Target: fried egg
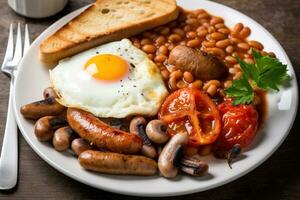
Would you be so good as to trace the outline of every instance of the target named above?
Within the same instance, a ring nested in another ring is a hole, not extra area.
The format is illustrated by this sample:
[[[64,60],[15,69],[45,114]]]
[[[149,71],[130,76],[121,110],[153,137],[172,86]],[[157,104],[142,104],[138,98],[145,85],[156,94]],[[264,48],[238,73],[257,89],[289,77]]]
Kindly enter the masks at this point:
[[[159,69],[147,56],[144,52],[133,46],[131,42],[127,39],[109,43],[96,47],[60,61],[58,65],[52,70],[50,70],[50,80],[54,88],[59,95],[58,102],[67,107],[73,107],[88,111],[99,117],[104,117],[123,118],[132,115],[144,115],[151,116],[157,114],[159,108],[168,93],[161,76]]]

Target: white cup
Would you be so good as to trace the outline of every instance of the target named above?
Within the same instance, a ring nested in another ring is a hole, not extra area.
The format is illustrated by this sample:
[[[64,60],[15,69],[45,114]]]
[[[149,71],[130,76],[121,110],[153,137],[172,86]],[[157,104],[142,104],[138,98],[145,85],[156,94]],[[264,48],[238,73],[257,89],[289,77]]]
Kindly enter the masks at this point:
[[[67,4],[68,0],[8,0],[8,3],[11,8],[16,12],[21,15],[28,17],[35,18],[42,18],[51,16],[57,13],[62,10],[65,6]]]

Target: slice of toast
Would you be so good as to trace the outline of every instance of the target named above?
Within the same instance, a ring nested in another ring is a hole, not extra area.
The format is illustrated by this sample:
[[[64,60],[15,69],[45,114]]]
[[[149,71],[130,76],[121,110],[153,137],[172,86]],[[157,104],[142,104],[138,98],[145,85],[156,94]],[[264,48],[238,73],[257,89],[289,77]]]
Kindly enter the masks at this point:
[[[178,9],[175,0],[98,0],[78,16],[65,25],[52,35],[43,41],[40,45],[40,58],[43,63],[54,63],[63,58],[68,57],[77,53],[104,43],[132,36],[139,33],[157,26],[164,24],[177,18],[178,14]]]

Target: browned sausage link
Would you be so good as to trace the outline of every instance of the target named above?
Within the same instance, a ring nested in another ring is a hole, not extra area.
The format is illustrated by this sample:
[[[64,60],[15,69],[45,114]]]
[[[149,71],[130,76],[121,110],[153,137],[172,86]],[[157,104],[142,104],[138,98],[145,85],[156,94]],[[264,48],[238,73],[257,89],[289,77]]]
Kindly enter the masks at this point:
[[[112,174],[133,175],[152,175],[156,174],[157,170],[157,163],[153,160],[143,156],[130,155],[126,155],[117,153],[104,152],[89,150],[85,151],[79,155],[79,162],[82,167],[88,170],[104,173]]]
[[[132,154],[137,153],[141,150],[143,142],[139,136],[132,134],[126,132],[112,127],[106,124],[96,117],[90,113],[78,109],[72,108],[68,108],[67,113],[67,119],[69,123],[73,130],[77,132],[81,137],[99,148],[104,148],[114,152],[116,152],[128,154]]]
[[[59,115],[67,108],[60,104],[53,98],[48,98],[46,99],[28,104],[25,105],[21,107],[20,111],[22,115],[26,118],[35,120],[45,116],[54,116]]]
[[[52,139],[53,135],[55,130],[63,126],[67,125],[67,123],[66,119],[60,117],[52,116],[47,116],[43,117],[36,121],[35,128],[34,132],[39,141],[48,141]]]

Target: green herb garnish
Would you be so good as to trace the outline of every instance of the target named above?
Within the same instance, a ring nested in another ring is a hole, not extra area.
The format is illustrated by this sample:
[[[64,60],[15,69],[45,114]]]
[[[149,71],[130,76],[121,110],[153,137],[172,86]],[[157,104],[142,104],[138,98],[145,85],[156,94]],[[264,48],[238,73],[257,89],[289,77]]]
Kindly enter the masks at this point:
[[[255,95],[254,88],[259,88],[270,91],[271,90],[279,91],[278,87],[287,81],[291,80],[290,76],[287,73],[287,65],[282,64],[277,58],[273,58],[268,55],[263,57],[259,51],[252,50],[252,54],[255,64],[249,64],[242,60],[238,58],[237,59],[241,67],[243,74],[241,78],[233,81],[233,85],[225,90],[227,97],[234,97],[233,105],[243,104],[247,104],[251,103],[254,99]]]

